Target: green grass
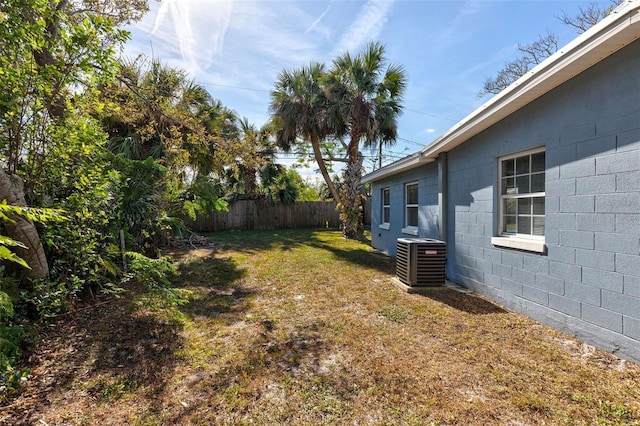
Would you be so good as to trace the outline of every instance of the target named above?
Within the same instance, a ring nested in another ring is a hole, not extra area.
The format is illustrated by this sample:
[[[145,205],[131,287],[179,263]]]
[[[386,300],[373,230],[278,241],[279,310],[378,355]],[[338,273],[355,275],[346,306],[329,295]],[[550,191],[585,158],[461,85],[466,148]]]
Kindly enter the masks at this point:
[[[73,365],[74,375],[66,386],[46,396],[55,403],[30,407],[30,420],[44,418],[50,423],[85,424],[105,422],[113,424],[273,424],[308,425],[341,424],[460,425],[544,424],[587,425],[640,424],[640,368],[600,351],[579,352],[580,344],[569,337],[479,297],[440,288],[423,296],[403,293],[391,285],[395,265],[394,260],[371,249],[367,241],[345,241],[337,231],[287,230],[258,232],[230,232],[207,235],[220,248],[174,252],[180,274],[175,284],[191,292],[188,304],[178,307],[183,319],[178,327],[138,307],[133,320],[125,301],[84,318],[87,334],[98,340],[108,340],[104,353],[122,354],[127,362],[97,362],[82,349],[92,347],[89,337],[59,340],[60,358],[52,357],[51,365]],[[77,348],[73,354],[62,356],[65,345]],[[107,329],[100,331],[106,317],[112,322]],[[64,382],[61,371],[57,380]]]

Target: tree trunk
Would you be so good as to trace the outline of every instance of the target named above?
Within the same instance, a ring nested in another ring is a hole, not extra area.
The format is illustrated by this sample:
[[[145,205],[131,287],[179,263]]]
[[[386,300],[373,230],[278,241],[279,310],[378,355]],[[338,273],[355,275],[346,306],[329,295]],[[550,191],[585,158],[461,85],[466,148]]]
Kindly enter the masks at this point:
[[[348,156],[349,160],[344,173],[344,185],[342,195],[342,201],[340,205],[340,219],[342,223],[344,238],[355,239],[359,237],[363,230],[362,217],[362,198],[360,193],[361,169],[357,144],[350,143],[348,149]]]
[[[39,71],[45,71],[47,67],[55,66],[57,62],[55,55],[55,46],[54,41],[59,36],[60,24],[57,19],[56,13],[53,13],[51,18],[46,20],[46,25],[45,44],[32,50],[34,60],[38,66]],[[50,116],[55,119],[61,119],[64,115],[66,108],[66,99],[63,93],[63,87],[62,82],[58,82],[53,88],[51,95],[46,101],[46,108]],[[59,2],[51,1],[50,4],[51,9],[57,12],[61,11],[68,6],[70,0],[60,0]],[[23,9],[23,15],[26,21],[32,24],[36,23],[39,17],[34,15],[33,9]]]
[[[314,153],[315,160],[326,183],[336,203],[341,204],[341,198],[338,192],[329,175],[323,160],[322,155],[319,148],[319,142],[315,136],[310,137],[311,142]]]
[[[256,198],[255,184],[256,180],[256,174],[257,170],[254,168],[245,168],[241,165],[240,167],[242,174],[244,185],[244,190],[245,194],[248,198],[252,199]]]
[[[24,270],[23,276],[30,278],[43,278],[49,276],[49,269],[45,253],[41,241],[34,223],[30,220],[18,215],[8,215],[13,222],[5,222],[4,227],[8,236],[14,240],[22,242],[28,249],[16,247],[16,254],[26,261],[31,268]],[[26,206],[23,184],[22,179],[16,175],[8,175],[5,171],[0,168],[0,199],[5,200],[8,204],[16,206]]]

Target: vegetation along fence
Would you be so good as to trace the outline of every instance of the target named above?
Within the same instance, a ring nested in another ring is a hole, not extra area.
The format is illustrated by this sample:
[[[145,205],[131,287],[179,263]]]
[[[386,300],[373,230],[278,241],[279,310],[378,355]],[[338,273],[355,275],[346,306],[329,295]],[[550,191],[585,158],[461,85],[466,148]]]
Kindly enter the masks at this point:
[[[293,204],[283,204],[279,202],[270,204],[263,200],[241,200],[230,204],[227,212],[223,211],[197,217],[195,221],[185,219],[186,225],[195,232],[213,232],[233,230],[262,230],[300,228],[340,228],[339,214],[336,208],[336,203],[323,201],[311,202],[297,202]],[[369,200],[364,205],[365,219],[365,224],[369,224]]]

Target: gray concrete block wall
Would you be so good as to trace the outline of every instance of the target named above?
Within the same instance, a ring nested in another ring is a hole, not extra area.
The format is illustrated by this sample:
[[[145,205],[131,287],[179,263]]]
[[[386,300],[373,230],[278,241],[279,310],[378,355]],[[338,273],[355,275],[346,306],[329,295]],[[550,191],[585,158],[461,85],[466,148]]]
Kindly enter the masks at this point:
[[[640,81],[640,41],[635,43],[490,128],[470,141],[449,152],[449,253],[448,273],[450,278],[504,304],[629,359],[640,362]],[[498,206],[498,157],[534,148],[545,145],[546,156],[545,243],[548,251],[544,255],[490,245],[491,237],[499,234],[497,215],[493,213]],[[601,102],[615,92],[616,99],[603,108]],[[477,225],[480,215],[484,218],[482,227]]]
[[[448,153],[447,277],[511,308],[603,348],[640,363],[640,81],[640,40],[632,44],[516,112]],[[498,165],[499,157],[542,146],[546,153],[545,236],[546,253],[534,253],[491,245],[491,237],[498,235]],[[395,256],[397,238],[408,236],[402,234],[404,211],[404,183],[418,180],[421,206],[419,213],[420,237],[438,238],[437,164],[430,164],[374,183],[372,206],[372,245]],[[388,231],[379,229],[381,206],[379,196],[382,187],[391,187],[392,220]]]
[[[371,226],[372,246],[392,256],[396,256],[396,242],[398,238],[411,238],[415,237],[428,238],[438,238],[438,197],[439,185],[437,175],[437,165],[433,163],[396,175],[390,178],[372,183],[372,201]],[[419,200],[419,234],[416,236],[403,233],[402,230],[405,226],[405,204],[404,193],[405,183],[418,182]],[[388,230],[380,228],[382,209],[381,190],[386,187],[390,188],[390,225]]]

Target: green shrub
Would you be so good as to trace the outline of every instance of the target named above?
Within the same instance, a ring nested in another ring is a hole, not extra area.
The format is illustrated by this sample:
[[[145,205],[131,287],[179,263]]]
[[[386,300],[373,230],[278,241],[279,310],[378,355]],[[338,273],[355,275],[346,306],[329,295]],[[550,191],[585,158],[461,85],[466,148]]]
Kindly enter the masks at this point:
[[[138,299],[144,305],[155,310],[165,310],[173,319],[182,320],[182,314],[174,308],[176,308],[187,303],[191,292],[185,289],[175,288],[170,278],[172,278],[178,273],[168,257],[161,257],[157,259],[153,259],[136,252],[127,252],[128,265],[129,271],[126,278],[134,279],[146,287],[148,292]]]
[[[4,401],[7,395],[17,389],[22,381],[28,374],[28,370],[19,370],[15,367],[21,355],[21,346],[25,337],[24,327],[17,323],[15,316],[14,301],[15,297],[10,294],[17,294],[17,282],[9,278],[4,275],[4,267],[0,265],[0,403]]]

